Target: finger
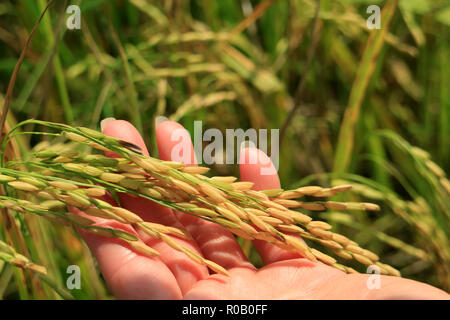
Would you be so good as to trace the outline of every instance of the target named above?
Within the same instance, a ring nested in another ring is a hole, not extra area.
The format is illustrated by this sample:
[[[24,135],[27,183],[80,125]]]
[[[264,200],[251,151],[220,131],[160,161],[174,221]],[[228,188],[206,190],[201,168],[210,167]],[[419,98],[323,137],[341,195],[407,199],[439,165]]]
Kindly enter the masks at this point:
[[[123,193],[119,193],[120,204],[129,210],[132,211],[141,216],[144,220],[176,227],[182,227],[170,208],[165,207],[147,199],[137,197],[133,195]],[[102,131],[105,135],[111,136],[136,145],[140,148],[143,154],[148,156],[149,154],[144,142],[141,136],[135,127],[127,121],[114,119],[109,121],[103,126]],[[114,153],[107,153],[108,156],[117,157]]]
[[[226,268],[241,267],[250,268],[254,268],[252,264],[248,261],[233,234],[224,228],[214,223],[186,214],[178,213],[178,218],[192,236],[200,248],[204,257],[217,263]],[[194,150],[189,133],[185,130],[183,126],[174,121],[165,121],[158,124],[156,131],[156,137],[160,159],[181,162],[191,165],[196,165],[196,162]]]
[[[159,259],[145,256],[132,250],[126,242],[118,239],[108,238],[93,234],[82,228],[77,229],[95,257],[99,265],[102,274],[108,286],[116,298],[121,299],[182,299],[182,294],[180,288],[174,276],[167,266]],[[118,222],[86,215],[76,208],[71,207],[70,211],[79,215],[84,216],[94,221],[96,226],[119,229],[127,232],[136,235],[135,230],[130,226]],[[111,204],[116,205],[111,196],[106,196],[101,199]]]
[[[325,282],[324,285],[311,293],[313,299],[355,299],[398,300],[450,300],[450,295],[439,289],[429,285],[412,280],[399,277],[361,274],[352,274],[338,277],[333,281]]]
[[[265,153],[258,149],[253,147],[248,147],[241,150],[239,162],[240,166],[240,177],[242,181],[249,181],[254,183],[253,189],[257,190],[274,189],[280,189],[280,181],[275,167],[269,157]],[[277,261],[300,258],[303,257],[299,254],[282,249],[268,242],[261,240],[254,240],[253,243],[265,264],[269,264]]]
[[[173,273],[181,289],[182,293],[186,292],[198,281],[208,276],[208,271],[206,267],[199,264],[192,260],[182,252],[176,250],[163,241],[153,239],[138,229],[138,233],[145,243],[155,249],[160,253],[159,258]],[[160,205],[150,200],[119,192],[118,196],[121,206],[137,214],[146,221],[184,229],[182,224],[178,220],[171,209]],[[141,148],[143,154],[148,155],[148,151],[142,138],[139,133],[133,125],[126,121],[120,120],[112,120],[103,125],[103,133],[137,145]],[[194,241],[171,236],[178,243],[188,249],[195,252],[200,253],[200,250]]]

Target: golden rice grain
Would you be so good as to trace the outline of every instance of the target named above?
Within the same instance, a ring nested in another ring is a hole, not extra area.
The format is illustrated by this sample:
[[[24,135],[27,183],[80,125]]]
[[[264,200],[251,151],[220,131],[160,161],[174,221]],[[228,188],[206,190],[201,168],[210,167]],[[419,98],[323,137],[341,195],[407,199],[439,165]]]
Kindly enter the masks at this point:
[[[233,212],[241,219],[248,219],[247,213],[241,208],[232,203],[228,201],[221,204],[226,207],[226,208]]]
[[[156,250],[148,246],[142,242],[140,241],[130,241],[129,244],[133,249],[139,253],[140,253],[149,257],[154,257],[159,255],[160,253]]]
[[[88,165],[87,165],[83,167],[83,172],[89,175],[96,177],[100,176],[103,172],[104,173],[102,170],[92,166]]]
[[[327,223],[323,221],[311,221],[307,226],[308,229],[313,228],[317,228],[325,230],[329,230],[333,227]]]
[[[244,239],[249,240],[254,240],[254,237],[253,237],[249,235],[241,229],[230,228],[229,231],[238,236]]]
[[[426,162],[425,160],[425,164],[433,173],[434,174],[439,177],[445,177],[445,173],[436,163],[431,160],[427,160]]]
[[[85,137],[75,133],[71,132],[64,132],[64,135],[69,139],[76,142],[85,142],[89,140],[89,139]]]
[[[340,257],[347,260],[351,260],[353,258],[352,254],[351,254],[344,250],[340,249],[341,250],[333,250],[334,253]]]
[[[348,267],[347,266],[346,271],[348,274],[357,274],[360,272],[358,272],[352,268]]]
[[[112,219],[116,220],[115,217],[117,216],[113,215],[112,217],[111,213],[113,212],[108,212],[108,210],[106,209],[100,209],[96,207],[92,207],[84,209],[83,208],[83,212],[91,216],[107,219]],[[119,219],[122,220],[124,219]]]
[[[345,246],[345,249],[353,253],[362,254],[363,254],[363,249],[358,246],[352,244],[350,245]]]
[[[142,181],[146,179],[147,177],[146,175],[133,173],[124,172],[120,173],[120,174],[129,179],[140,180]]]
[[[372,252],[368,250],[364,249],[362,249],[362,255],[366,256],[366,257],[375,262],[379,260],[379,256]]]
[[[323,188],[323,189],[313,194],[312,195],[312,196],[317,197],[331,197],[336,195],[336,192],[328,188]]]
[[[66,195],[74,202],[79,204],[77,205],[75,205],[82,208],[89,207],[91,204],[88,197],[74,191],[67,191]],[[67,201],[68,198],[62,197]]]
[[[349,244],[350,242],[350,240],[346,237],[340,234],[334,233],[332,233],[332,240],[333,240],[345,246]]]
[[[341,249],[344,247],[338,243],[332,240],[326,240],[320,239],[319,242],[323,245],[332,249]]]
[[[114,207],[110,209],[113,213],[122,218],[130,223],[136,223],[144,221],[139,216],[132,212],[124,208],[118,207]]]
[[[290,212],[288,212],[280,210],[273,208],[268,208],[267,210],[269,214],[273,217],[277,218],[285,222],[286,223],[291,223],[291,225],[294,221],[295,220],[291,217]]]
[[[286,243],[294,248],[301,254],[306,258],[312,261],[317,261],[316,257],[313,255],[311,251],[305,243],[301,240],[293,236],[287,235],[285,236],[286,242]]]
[[[92,137],[96,139],[101,139],[105,137],[102,133],[93,129],[92,129],[85,127],[81,127],[81,126],[76,128],[78,131],[84,133],[84,134]]]
[[[289,213],[292,218],[297,222],[303,224],[308,223],[313,220],[312,219],[312,218],[306,215],[299,212],[290,210]]]
[[[78,189],[78,187],[74,184],[68,182],[62,181],[49,181],[49,185],[53,186],[54,187],[65,191],[69,191]]]
[[[184,164],[179,162],[169,161],[163,161],[160,163],[171,168],[176,169],[181,169],[186,168]]]
[[[190,250],[186,248],[184,248],[183,252],[192,260],[201,265],[206,265],[205,259],[202,257],[197,253]]]
[[[94,142],[89,142],[88,145],[95,149],[100,150],[106,152],[111,152],[111,150],[105,147],[104,146]]]
[[[312,195],[322,190],[322,187],[316,186],[307,186],[305,187],[297,188],[296,191],[301,194],[304,195]]]
[[[219,204],[216,209],[222,216],[234,222],[240,222],[241,220],[235,213],[230,210],[226,209],[227,208],[221,207]]]
[[[67,157],[61,156],[59,156],[52,160],[56,163],[67,163],[72,162],[72,159]]]
[[[167,235],[163,233],[160,233],[159,235],[161,239],[162,240],[167,244],[174,249],[178,251],[183,251],[183,247],[175,240],[170,236]]]
[[[85,226],[89,226],[95,223],[95,222],[89,219],[73,213],[69,212],[68,212],[64,215],[67,217],[73,222],[80,225]]]
[[[104,237],[113,238],[115,237],[114,233],[107,229],[95,228],[89,228],[88,231],[97,235],[103,236]]]
[[[153,229],[163,233],[172,235],[180,237],[180,238],[189,240],[192,239],[190,235],[186,232],[180,229],[174,227],[161,225],[156,223],[145,222],[143,223],[138,224],[140,225],[144,225],[145,227]]]
[[[158,200],[163,198],[163,197],[160,192],[152,188],[140,186],[138,189],[140,193],[141,193],[150,197]]]
[[[20,181],[12,181],[7,183],[9,185],[15,189],[24,191],[28,191],[31,192],[40,190],[39,188],[29,183]]]
[[[271,230],[268,225],[257,216],[250,212],[247,212],[249,218],[254,225],[260,229],[267,232],[271,232]]]
[[[253,215],[260,216],[269,216],[269,213],[263,211],[258,209],[252,208],[244,208],[245,212],[255,214]]]
[[[307,203],[303,202],[301,206],[304,209],[312,211],[320,211],[325,210],[325,208],[322,204],[318,203]]]
[[[206,183],[200,183],[199,186],[200,190],[206,195],[210,198],[217,204],[219,204],[226,201],[226,199],[221,191],[211,186]]]
[[[0,174],[0,182],[4,183],[5,182],[10,182],[16,180],[16,178],[6,175]]]
[[[248,234],[252,235],[253,236],[259,232],[249,224],[245,222],[241,221],[238,224],[241,230]]]
[[[239,182],[235,182],[231,184],[234,190],[238,190],[243,191],[248,190],[252,188],[254,184],[253,182],[241,181]]]
[[[202,208],[200,207],[198,208],[193,208],[189,209],[189,211],[200,215],[215,218],[213,217],[218,217],[219,215],[218,213],[212,210],[206,208]]]
[[[339,192],[346,191],[352,189],[352,185],[345,184],[347,185],[339,185],[331,188],[331,190],[336,191],[334,192]]]
[[[141,230],[151,237],[151,238],[156,239],[160,239],[160,232],[159,232],[152,228],[146,226],[145,223],[141,223],[138,225],[142,228],[139,229]]]
[[[239,226],[237,223],[236,223],[226,219],[219,217],[215,218],[213,218],[213,221],[224,227],[229,228],[235,229],[240,227]]]
[[[132,179],[126,177],[126,178],[121,180],[118,184],[123,187],[132,190],[138,190],[139,188],[142,184],[141,182],[136,180]]]
[[[372,265],[373,263],[370,259],[362,255],[355,253],[353,253],[353,255],[354,259],[363,264],[367,266]]]
[[[324,230],[320,228],[310,228],[309,225],[307,227],[310,233],[314,236],[318,237],[322,239],[331,239],[332,237],[332,233],[328,231]]]
[[[294,199],[296,198],[303,197],[303,194],[300,193],[296,191],[288,190],[290,191],[285,191],[280,194],[277,198],[278,199]]]
[[[347,209],[347,205],[345,203],[341,202],[328,201],[324,204],[328,209],[335,210],[343,210]]]
[[[270,189],[268,190],[262,190],[261,192],[268,196],[268,197],[273,198],[277,197],[285,190],[281,189]]]
[[[126,177],[120,174],[113,173],[107,172],[103,172],[105,173],[100,174],[99,178],[103,180],[108,182],[117,183],[125,178]]]
[[[261,216],[260,219],[266,223],[272,225],[272,226],[276,226],[280,224],[283,224],[283,221],[279,219],[273,217]]]
[[[137,174],[145,174],[145,170],[133,164],[127,163],[121,163],[117,165],[117,169],[124,172],[128,173]]]
[[[37,179],[33,177],[20,177],[20,179],[19,180],[30,184],[35,186],[39,188],[39,189],[43,189],[47,187],[47,183],[44,182],[44,181]]]
[[[282,205],[275,202],[274,201],[266,200],[267,201],[262,201],[260,202],[268,208],[274,208],[282,211],[286,211],[289,209]]]
[[[336,263],[336,260],[330,256],[327,255],[313,248],[312,247],[311,251],[314,256],[319,260],[324,263],[330,265],[332,265]]]
[[[372,203],[362,203],[362,204],[364,208],[364,210],[371,211],[379,211],[380,209],[381,208],[377,205]]]
[[[253,197],[259,200],[264,201],[269,200],[268,196],[262,192],[253,190],[244,190],[243,193]]]
[[[254,238],[258,240],[267,241],[265,242],[275,243],[276,241],[276,240],[272,234],[268,232],[258,232],[258,233],[254,235]],[[290,246],[289,249],[292,249]]]
[[[192,166],[188,167],[184,167],[180,170],[183,172],[191,174],[203,174],[209,171],[210,169],[206,167]]]
[[[345,273],[347,273],[347,267],[344,266],[340,264],[336,263],[332,266],[335,268]]]
[[[277,225],[277,229],[284,232],[295,233],[301,233],[306,231],[300,227],[296,225],[291,224],[287,225],[279,224],[281,225]]]
[[[286,208],[297,208],[301,207],[302,203],[302,202],[294,200],[284,199],[274,199],[273,202],[275,202],[285,207]]]
[[[153,163],[136,155],[131,155],[130,157],[133,162],[140,167],[148,171],[156,171],[156,167],[153,164]]]
[[[188,202],[180,202],[176,204],[178,208],[179,207],[186,209],[197,208],[198,206],[197,204]]]
[[[384,269],[391,275],[399,277],[401,276],[401,273],[396,269],[391,266],[386,264],[382,264]]]
[[[210,178],[210,181],[215,182],[220,182],[222,183],[231,184],[237,180],[237,178],[232,176],[215,176]]]
[[[440,179],[440,183],[444,189],[449,195],[450,193],[450,181],[445,177],[441,177]]]
[[[89,188],[85,189],[85,191],[89,196],[95,196],[97,197],[104,196],[106,192],[106,190],[102,188]]]
[[[205,263],[210,269],[219,274],[226,275],[224,276],[229,276],[229,272],[225,269],[219,265],[209,260],[206,260],[205,258]]]
[[[195,188],[189,184],[183,181],[173,178],[172,179],[173,184],[182,190],[189,194],[199,195],[199,191]]]
[[[65,207],[65,203],[61,201],[57,200],[47,200],[42,202],[39,204],[47,209],[47,210],[60,209]]]
[[[96,199],[94,198],[90,200],[99,208],[102,209],[111,209],[113,206],[107,202],[100,199]]]
[[[63,168],[69,171],[71,171],[79,173],[83,173],[84,171],[84,166],[80,164],[72,163],[65,163],[61,166],[63,166]]]

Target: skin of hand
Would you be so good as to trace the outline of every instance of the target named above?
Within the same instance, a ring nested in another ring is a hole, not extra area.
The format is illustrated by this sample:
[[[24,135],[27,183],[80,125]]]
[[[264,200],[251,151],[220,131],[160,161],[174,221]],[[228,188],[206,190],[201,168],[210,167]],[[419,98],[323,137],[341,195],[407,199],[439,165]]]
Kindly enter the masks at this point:
[[[266,242],[257,240],[253,242],[265,265],[257,270],[246,258],[234,236],[226,229],[216,224],[185,214],[179,213],[148,200],[125,194],[119,194],[120,205],[136,213],[146,221],[153,222],[184,229],[192,236],[192,241],[173,237],[176,241],[206,258],[219,264],[229,271],[230,277],[209,273],[207,267],[198,264],[160,240],[152,239],[140,230],[127,225],[95,217],[96,225],[121,229],[136,235],[141,240],[160,252],[160,256],[152,258],[136,253],[123,241],[103,237],[89,233],[83,229],[78,230],[96,258],[107,285],[118,299],[305,299],[450,299],[446,292],[426,284],[406,279],[388,276],[380,276],[380,288],[370,290],[367,284],[368,274],[348,274],[319,262],[312,262],[294,253],[286,251]],[[269,158],[261,151],[255,148],[246,148],[241,151],[240,172],[241,180],[254,182],[254,190],[281,188],[279,178]],[[195,157],[189,134],[180,124],[169,120],[158,124],[156,130],[156,137],[160,160],[173,160],[172,150],[179,143],[186,143],[184,150],[190,150],[191,160],[189,165],[196,165]],[[138,145],[147,156],[149,154],[142,138],[134,127],[128,122],[121,120],[107,119],[102,122],[102,130],[106,135],[113,136]],[[256,155],[257,162],[243,164],[243,158]],[[183,136],[181,140],[171,141],[172,134],[175,130]],[[274,173],[261,175],[262,166]],[[111,196],[104,196],[103,200],[115,203]],[[74,212],[84,216],[79,210],[72,208]],[[106,154],[113,158],[115,154]]]

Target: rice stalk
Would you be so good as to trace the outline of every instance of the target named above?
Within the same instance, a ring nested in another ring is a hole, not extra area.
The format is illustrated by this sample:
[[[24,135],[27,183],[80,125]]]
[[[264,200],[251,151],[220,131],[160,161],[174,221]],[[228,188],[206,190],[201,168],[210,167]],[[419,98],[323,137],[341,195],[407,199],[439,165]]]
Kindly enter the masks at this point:
[[[148,199],[167,207],[216,223],[245,238],[268,241],[285,249],[299,253],[311,261],[319,260],[346,272],[352,272],[347,267],[337,263],[335,259],[313,249],[293,235],[297,235],[308,241],[312,241],[365,265],[376,264],[378,256],[358,246],[355,242],[331,231],[331,225],[321,221],[315,221],[309,215],[311,211],[322,211],[335,207],[359,210],[380,210],[377,205],[369,203],[318,201],[304,201],[308,198],[325,198],[350,189],[349,184],[327,188],[316,186],[306,186],[292,190],[269,190],[259,191],[248,189],[253,185],[235,182],[235,178],[206,177],[204,168],[188,169],[182,164],[144,156],[139,151],[138,147],[90,129],[34,120],[28,120],[18,126],[31,122],[49,127],[60,131],[60,135],[76,143],[104,151],[114,152],[120,158],[108,158],[98,154],[92,155],[66,150],[62,152],[38,151],[28,160],[8,162],[0,171],[0,177],[14,194],[0,197],[0,205],[22,213],[33,213],[75,225],[100,235],[122,239],[138,252],[152,257],[158,254],[154,249],[148,248],[133,235],[122,230],[98,227],[93,224],[93,220],[73,214],[66,208],[75,207],[89,215],[117,221],[138,227],[152,237],[163,241],[176,250],[220,273],[228,274],[224,269],[205,259],[195,256],[173,238],[190,238],[185,232],[176,228],[143,221],[140,217],[130,211],[93,197],[108,192],[124,192]],[[385,268],[387,273],[398,276],[398,271]],[[18,166],[26,166],[29,171],[19,171]],[[304,211],[292,210],[293,204]],[[8,133],[11,137],[16,127]],[[301,197],[302,201],[292,200]],[[286,194],[290,199],[284,199]]]

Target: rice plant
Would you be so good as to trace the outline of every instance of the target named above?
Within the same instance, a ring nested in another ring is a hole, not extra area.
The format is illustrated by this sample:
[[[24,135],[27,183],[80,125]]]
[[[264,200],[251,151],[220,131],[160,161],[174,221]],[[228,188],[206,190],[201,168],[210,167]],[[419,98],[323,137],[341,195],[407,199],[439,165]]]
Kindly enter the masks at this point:
[[[449,146],[449,70],[450,8],[445,0],[370,1],[381,6],[383,28],[379,31],[366,28],[368,2],[343,0],[215,1],[72,1],[82,9],[81,31],[66,29],[66,1],[54,1],[38,23],[47,0],[0,3],[0,106],[9,105],[9,110],[2,109],[4,117],[2,156],[1,179],[3,186],[0,225],[0,297],[30,299],[99,299],[112,298],[88,249],[73,226],[121,239],[143,254],[158,255],[123,231],[92,227],[88,214],[139,226],[151,236],[170,239],[164,235],[186,236],[179,230],[141,222],[133,213],[106,204],[96,198],[106,193],[128,192],[220,224],[235,233],[249,259],[258,267],[262,263],[250,240],[260,238],[350,272],[364,270],[366,264],[376,262],[385,273],[397,274],[449,290]],[[238,174],[238,166],[218,164],[195,169],[158,161],[153,119],[161,114],[184,125],[192,134],[194,120],[202,120],[205,129],[214,127],[224,132],[228,128],[284,128],[279,173],[284,189],[253,192],[249,183],[233,180]],[[109,117],[130,120],[141,132],[151,150],[151,158],[142,157],[135,147],[100,134],[97,130],[100,119]],[[81,290],[65,291],[66,265],[78,264],[84,275]],[[172,242],[173,246],[193,259],[221,273],[227,272]],[[106,158],[101,152],[112,147],[121,158]],[[299,234],[307,243],[301,244],[287,234]],[[87,215],[76,215],[66,207],[82,209]],[[12,74],[15,79],[11,94],[7,94]]]

